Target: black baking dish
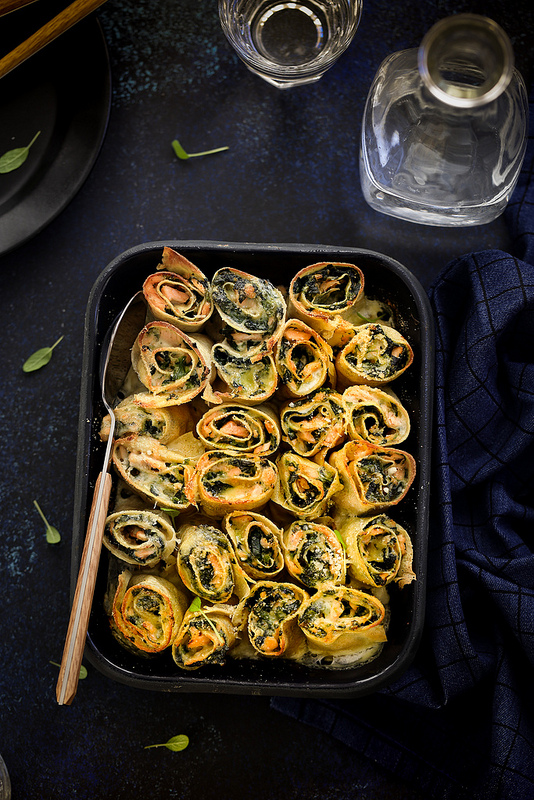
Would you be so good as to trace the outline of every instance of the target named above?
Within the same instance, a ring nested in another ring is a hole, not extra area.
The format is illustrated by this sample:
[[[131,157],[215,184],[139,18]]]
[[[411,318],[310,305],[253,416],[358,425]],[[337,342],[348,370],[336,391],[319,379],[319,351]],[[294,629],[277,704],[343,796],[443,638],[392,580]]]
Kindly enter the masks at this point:
[[[86,657],[93,665],[110,678],[138,688],[176,692],[209,692],[238,694],[349,697],[362,696],[385,686],[404,671],[414,656],[420,640],[425,609],[434,351],[433,322],[428,299],[421,285],[408,269],[389,257],[363,249],[293,244],[262,244],[172,240],[140,244],[119,255],[103,270],[92,288],[87,307],[82,372],[72,553],[71,595],[73,595],[95,481],[102,464],[104,448],[98,434],[103,413],[98,369],[104,335],[129,298],[140,288],[146,276],[155,271],[165,244],[186,256],[210,278],[219,267],[231,266],[286,286],[299,269],[320,261],[354,262],[364,271],[366,295],[391,302],[398,312],[399,328],[413,346],[415,356],[411,368],[395,382],[395,389],[411,415],[412,431],[403,446],[417,458],[417,476],[405,499],[395,509],[395,518],[411,532],[414,545],[414,568],[418,580],[401,590],[391,589],[391,622],[385,647],[377,659],[358,667],[344,670],[309,669],[289,661],[228,659],[224,667],[208,667],[183,674],[166,653],[147,659],[134,656],[121,647],[112,635],[103,605],[107,576],[107,550],[102,553],[86,646]]]

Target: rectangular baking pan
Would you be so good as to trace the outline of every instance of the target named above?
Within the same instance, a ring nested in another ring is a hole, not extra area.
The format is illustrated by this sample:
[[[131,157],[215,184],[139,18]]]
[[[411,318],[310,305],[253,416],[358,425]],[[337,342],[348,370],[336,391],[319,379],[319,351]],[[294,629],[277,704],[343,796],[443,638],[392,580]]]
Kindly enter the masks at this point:
[[[155,272],[165,245],[179,251],[211,278],[217,268],[233,267],[287,286],[292,276],[301,268],[322,261],[355,262],[364,272],[366,294],[393,304],[397,312],[400,330],[413,346],[415,359],[409,370],[395,382],[395,389],[410,414],[412,425],[410,437],[402,446],[416,457],[418,475],[407,496],[394,510],[394,518],[410,532],[414,545],[414,569],[418,579],[401,590],[391,589],[391,619],[387,643],[378,658],[364,665],[344,670],[309,669],[285,660],[227,660],[223,667],[206,667],[193,672],[181,672],[167,652],[148,659],[130,654],[113,639],[103,605],[107,576],[107,550],[102,553],[86,644],[85,658],[109,678],[137,688],[175,692],[208,692],[238,694],[332,697],[358,697],[387,686],[406,669],[415,655],[421,636],[425,612],[434,364],[434,342],[433,321],[428,298],[418,280],[408,269],[390,257],[362,249],[300,244],[265,244],[170,240],[144,243],[121,253],[102,271],[91,290],[86,313],[81,388],[72,551],[71,595],[73,595],[95,481],[102,464],[104,448],[98,435],[103,412],[99,379],[99,364],[103,339],[119,312],[149,274]]]

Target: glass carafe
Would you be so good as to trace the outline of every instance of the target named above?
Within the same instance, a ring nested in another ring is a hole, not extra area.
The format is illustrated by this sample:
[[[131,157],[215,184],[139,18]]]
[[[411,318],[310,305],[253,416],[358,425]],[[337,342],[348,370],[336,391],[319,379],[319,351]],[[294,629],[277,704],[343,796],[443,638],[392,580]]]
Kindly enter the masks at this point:
[[[393,54],[382,63],[374,79],[368,97],[363,118],[360,164],[361,185],[366,200],[377,211],[417,223],[446,226],[464,226],[488,223],[502,213],[515,187],[525,153],[527,133],[528,101],[524,81],[514,66],[513,50],[505,32],[493,20],[473,14],[459,14],[440,21],[429,30],[419,47]]]

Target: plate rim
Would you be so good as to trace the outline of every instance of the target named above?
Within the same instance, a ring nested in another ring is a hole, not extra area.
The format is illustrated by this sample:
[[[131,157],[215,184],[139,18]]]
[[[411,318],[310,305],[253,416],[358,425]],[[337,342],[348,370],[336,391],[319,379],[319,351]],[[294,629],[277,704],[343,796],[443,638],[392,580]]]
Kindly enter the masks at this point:
[[[112,96],[112,86],[110,56],[104,32],[99,18],[95,15],[90,15],[82,20],[58,40],[49,44],[41,54],[44,59],[49,51],[54,59],[52,47],[64,44],[63,37],[69,36],[74,43],[77,39],[88,38],[98,40],[100,65],[98,72],[101,82],[98,105],[99,113],[91,118],[94,123],[87,137],[89,152],[77,169],[72,169],[73,159],[61,163],[65,149],[69,147],[82,126],[81,122],[72,129],[68,128],[56,155],[40,180],[33,185],[30,179],[30,190],[3,214],[0,211],[0,257],[12,252],[35,237],[60,215],[79,192],[90,174],[99,155],[104,141],[110,119]],[[39,208],[39,198],[49,198],[50,190],[57,178],[64,178],[69,175],[67,190],[62,195],[56,194],[55,199],[48,209],[38,216],[36,224],[23,225],[29,215],[25,210],[31,210],[32,214]],[[89,76],[87,80],[93,81],[94,69],[86,69],[85,74]],[[87,122],[85,118],[83,126],[87,132]],[[56,78],[54,84],[59,84]]]

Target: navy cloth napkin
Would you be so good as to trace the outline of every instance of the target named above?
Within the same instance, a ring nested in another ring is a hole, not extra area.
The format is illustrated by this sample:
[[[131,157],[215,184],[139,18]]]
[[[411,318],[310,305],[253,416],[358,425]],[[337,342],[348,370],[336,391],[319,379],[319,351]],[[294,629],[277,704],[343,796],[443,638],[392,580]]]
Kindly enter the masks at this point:
[[[465,797],[487,800],[528,800],[534,797],[534,184],[534,116],[531,105],[530,138],[521,177],[506,212],[515,255],[496,250],[465,255],[447,266],[429,293],[436,324],[436,397],[426,619],[421,645],[412,665],[394,684],[366,698],[333,701],[275,698],[271,706],[326,731],[402,779],[424,796],[454,800]]]

